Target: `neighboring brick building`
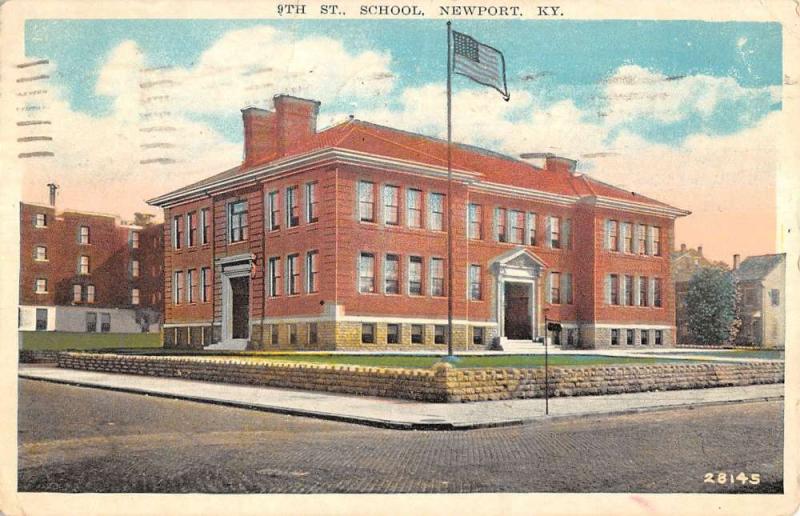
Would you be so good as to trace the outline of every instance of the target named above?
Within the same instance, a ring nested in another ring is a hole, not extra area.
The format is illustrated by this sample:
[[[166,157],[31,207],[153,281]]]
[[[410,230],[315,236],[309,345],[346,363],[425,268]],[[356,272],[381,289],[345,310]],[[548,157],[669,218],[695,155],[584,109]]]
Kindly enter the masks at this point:
[[[319,103],[280,94],[274,98],[275,112],[252,108],[243,109],[245,141],[242,165],[148,201],[165,209],[165,346],[196,347],[214,343],[272,349],[444,348],[446,331],[446,142],[353,119],[319,132],[315,131]],[[562,344],[586,347],[673,345],[675,319],[669,253],[673,246],[674,219],[689,213],[575,173],[572,160],[549,155],[543,168],[477,147],[453,144],[454,347],[484,346],[494,338],[519,340],[541,337],[544,315],[563,324]]]
[[[118,217],[75,210],[56,211],[54,190],[49,205],[20,203],[20,254],[19,329],[23,331],[120,332],[139,332],[158,329],[162,315],[163,265],[162,224],[152,224],[145,227],[121,223]]]
[[[786,254],[770,254],[766,255],[747,257],[738,267],[735,259],[734,274],[737,278],[741,295],[741,303],[740,314],[742,321],[736,344],[742,344],[781,348],[785,347],[786,301],[785,291],[786,287]]]
[[[680,250],[671,252],[671,269],[675,292],[676,320],[676,344],[689,345],[696,344],[689,331],[688,322],[687,303],[686,299],[691,278],[696,272],[704,268],[715,267],[728,270],[728,265],[723,262],[716,261],[712,262],[703,256],[703,247],[698,245],[697,249],[688,248],[685,244],[681,244]]]

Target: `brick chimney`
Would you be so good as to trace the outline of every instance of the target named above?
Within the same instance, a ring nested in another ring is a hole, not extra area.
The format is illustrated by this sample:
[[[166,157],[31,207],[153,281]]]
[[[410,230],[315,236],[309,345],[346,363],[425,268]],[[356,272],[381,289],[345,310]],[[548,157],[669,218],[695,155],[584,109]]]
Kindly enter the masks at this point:
[[[702,257],[703,255],[703,246],[699,246],[698,245],[697,250],[698,255]]]
[[[273,99],[275,112],[253,107],[242,109],[244,132],[244,167],[272,158],[279,158],[284,156],[289,147],[296,142],[309,138],[316,133],[316,125],[320,102],[286,95],[276,95]]]
[[[563,157],[552,155],[547,155],[545,158],[545,170],[555,172],[559,172],[571,174],[576,170],[577,161]]]
[[[734,254],[733,257],[733,270],[737,270],[739,268],[740,262],[740,254]]]
[[[56,201],[57,191],[59,187],[57,184],[53,183],[48,183],[47,186],[49,190],[49,204],[51,207],[55,207]]]

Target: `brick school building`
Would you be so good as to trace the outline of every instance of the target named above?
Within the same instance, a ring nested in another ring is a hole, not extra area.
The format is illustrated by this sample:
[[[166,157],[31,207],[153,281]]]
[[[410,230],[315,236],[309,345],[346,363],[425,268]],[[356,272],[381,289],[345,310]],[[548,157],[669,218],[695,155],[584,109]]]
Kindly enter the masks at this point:
[[[265,349],[445,349],[447,334],[447,181],[446,142],[352,118],[317,132],[318,102],[280,94],[274,98],[274,111],[244,108],[244,158],[241,165],[148,201],[165,210],[165,345],[172,347],[221,347]],[[453,144],[454,349],[483,348],[492,342],[527,341],[542,338],[545,318],[563,323],[556,342],[569,347],[600,348],[674,345],[675,313],[670,263],[675,218],[688,212],[576,173],[574,160],[547,155],[541,167],[481,148]]]

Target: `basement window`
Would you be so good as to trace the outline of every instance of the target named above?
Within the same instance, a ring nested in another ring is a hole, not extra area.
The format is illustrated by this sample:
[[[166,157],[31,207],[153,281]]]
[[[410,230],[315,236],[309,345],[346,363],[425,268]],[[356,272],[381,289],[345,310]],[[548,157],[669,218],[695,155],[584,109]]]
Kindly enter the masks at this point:
[[[387,324],[387,344],[399,344],[399,324]]]
[[[375,342],[375,325],[371,323],[362,324],[361,337],[361,342],[365,344],[371,344]]]
[[[435,333],[434,334],[434,344],[446,344],[447,327],[443,325],[436,325],[434,328]]]

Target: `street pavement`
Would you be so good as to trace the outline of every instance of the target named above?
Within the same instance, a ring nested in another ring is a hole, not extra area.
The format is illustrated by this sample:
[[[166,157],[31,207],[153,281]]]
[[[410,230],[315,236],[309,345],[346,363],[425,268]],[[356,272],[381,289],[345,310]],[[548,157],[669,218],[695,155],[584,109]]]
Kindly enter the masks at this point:
[[[601,415],[538,421],[530,425],[462,431],[401,431],[270,413],[217,405],[21,379],[19,383],[19,491],[73,492],[339,493],[530,492],[685,492],[726,493],[778,492],[782,491],[783,405],[781,401],[734,403],[611,416]],[[707,473],[760,474],[758,485],[703,482]]]
[[[434,403],[386,398],[208,382],[37,366],[21,366],[19,374],[23,377],[137,393],[224,404],[274,412],[365,424],[400,429],[450,430],[513,425],[530,423],[545,418],[545,400],[540,398],[464,403]],[[550,400],[548,418],[617,413],[668,408],[677,406],[773,399],[783,397],[784,384],[768,384],[739,387],[644,392],[601,396],[559,397]]]

